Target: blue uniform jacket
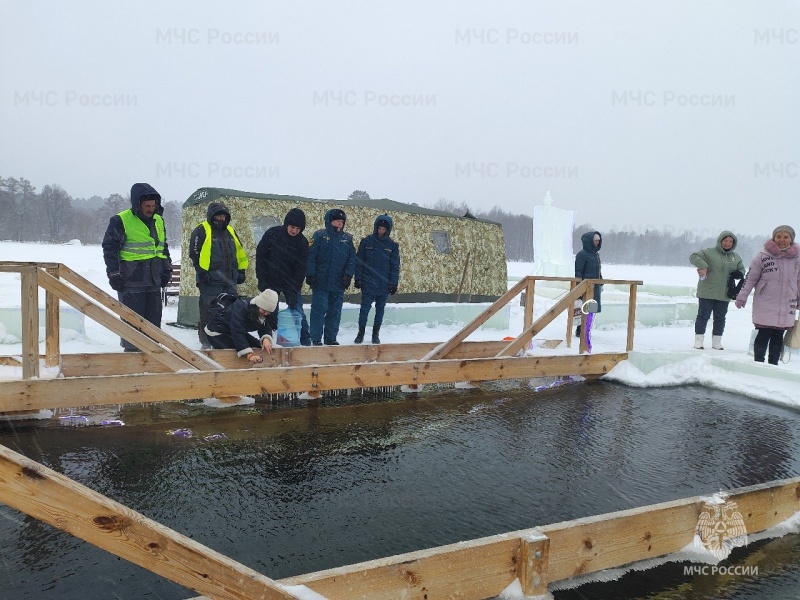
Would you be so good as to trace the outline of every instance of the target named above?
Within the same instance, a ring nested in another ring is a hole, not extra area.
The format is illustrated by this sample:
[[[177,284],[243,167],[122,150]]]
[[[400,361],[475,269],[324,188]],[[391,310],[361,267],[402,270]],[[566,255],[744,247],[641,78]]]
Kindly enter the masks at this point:
[[[323,291],[341,291],[345,289],[341,281],[343,277],[352,278],[355,271],[356,255],[352,235],[343,231],[339,232],[330,224],[331,209],[325,213],[325,228],[318,230],[313,234],[309,250],[309,255],[306,275],[316,277],[316,282],[312,289]]]

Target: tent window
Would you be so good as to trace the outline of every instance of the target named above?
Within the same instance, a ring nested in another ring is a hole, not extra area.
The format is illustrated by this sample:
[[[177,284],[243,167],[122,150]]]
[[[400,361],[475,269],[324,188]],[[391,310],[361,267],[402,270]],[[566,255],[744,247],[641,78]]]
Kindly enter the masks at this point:
[[[283,221],[273,216],[258,216],[253,219],[253,226],[254,238],[256,242],[260,241],[265,231],[274,226],[282,225]]]
[[[450,242],[450,237],[448,231],[432,231],[432,239],[436,252],[442,254],[450,254],[452,250]]]

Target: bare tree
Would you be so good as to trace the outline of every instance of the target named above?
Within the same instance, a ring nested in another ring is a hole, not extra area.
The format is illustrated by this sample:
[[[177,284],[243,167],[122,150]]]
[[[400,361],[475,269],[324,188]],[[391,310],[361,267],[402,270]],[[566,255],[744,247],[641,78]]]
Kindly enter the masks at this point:
[[[14,186],[14,191],[10,192],[13,203],[13,209],[18,218],[17,241],[22,241],[25,236],[32,240],[36,237],[35,226],[27,227],[30,213],[35,206],[36,198],[36,188],[32,185],[30,181],[23,178],[16,180],[12,179]],[[24,235],[28,229],[28,236]]]
[[[181,245],[182,229],[182,216],[181,203],[176,201],[170,201],[162,203],[163,211],[162,218],[164,219],[167,239],[171,249],[171,257],[173,261],[180,261],[180,255],[179,250]],[[178,254],[174,254],[177,250]]]
[[[45,222],[47,226],[47,241],[54,243],[65,241],[65,237],[69,231],[73,214],[72,207],[72,197],[62,188],[56,184],[51,185],[45,185],[39,196],[39,203],[45,217]]]
[[[463,201],[459,204],[454,201],[444,198],[440,198],[430,207],[437,211],[447,212],[459,216],[463,216],[466,214],[471,212],[467,204]]]

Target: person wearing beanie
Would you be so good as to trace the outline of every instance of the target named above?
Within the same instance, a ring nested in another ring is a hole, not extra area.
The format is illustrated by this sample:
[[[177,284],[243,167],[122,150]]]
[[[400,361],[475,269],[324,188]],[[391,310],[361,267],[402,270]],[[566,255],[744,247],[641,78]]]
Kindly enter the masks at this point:
[[[746,276],[744,284],[735,301],[736,308],[743,308],[751,291],[755,290],[753,300],[752,319],[757,332],[754,345],[754,360],[763,363],[768,350],[768,363],[777,365],[783,349],[784,332],[794,327],[797,309],[800,304],[800,248],[795,242],[795,230],[786,224],[775,228],[771,239],[764,244],[764,249],[753,258]]]
[[[161,288],[166,287],[172,278],[172,267],[166,235],[161,195],[148,183],[134,183],[130,195],[131,208],[111,217],[102,242],[103,255],[110,287],[118,293],[119,302],[135,312],[157,327],[161,328],[162,308]],[[120,339],[125,352],[138,352],[138,348],[126,340]]]
[[[597,231],[590,231],[585,233],[581,236],[582,250],[577,253],[575,260],[575,277],[581,279],[602,279],[601,270],[601,262],[599,252],[602,246],[602,235]],[[598,307],[597,313],[601,311],[601,299],[602,285],[594,285],[594,299],[597,303]],[[579,323],[576,328],[575,335],[580,338],[581,327]]]
[[[374,224],[373,233],[363,238],[358,246],[354,287],[363,290],[358,324],[359,328],[354,343],[359,344],[363,342],[368,317],[372,304],[376,304],[371,339],[373,344],[380,344],[379,333],[388,296],[396,293],[398,288],[400,265],[399,244],[390,237],[392,230],[393,220],[388,214],[377,216]]]
[[[199,290],[199,314],[198,335],[202,350],[211,347],[205,329],[210,317],[211,305],[221,292],[237,296],[237,285],[245,282],[248,258],[234,229],[230,224],[231,218],[230,212],[223,202],[210,202],[207,208],[207,218],[191,232],[189,247],[189,256],[195,268],[195,283]]]
[[[326,212],[324,219],[325,227],[315,232],[312,237],[306,271],[306,282],[312,289],[312,295],[310,327],[311,340],[314,345],[339,345],[337,339],[345,290],[349,288],[355,271],[356,253],[352,236],[344,230],[346,215],[342,209],[331,209]]]
[[[698,299],[698,311],[695,323],[695,338],[694,349],[704,349],[704,338],[708,321],[713,313],[712,348],[722,350],[721,339],[724,331],[729,303],[731,299],[728,295],[729,281],[732,275],[737,279],[743,279],[745,267],[739,254],[734,251],[738,241],[736,235],[730,231],[722,231],[717,238],[715,246],[693,252],[689,258],[690,263],[696,267],[699,278],[696,295]]]
[[[288,306],[299,312],[301,316],[300,344],[304,346],[311,346],[308,322],[305,315],[301,290],[306,271],[309,252],[309,243],[303,232],[306,226],[306,215],[300,208],[291,208],[285,216],[283,225],[270,228],[263,235],[257,246],[256,253],[256,273],[259,290],[272,289],[283,295]],[[277,330],[277,321],[273,320],[273,328]]]
[[[266,289],[253,298],[239,297],[226,307],[217,306],[212,309],[210,319],[205,328],[205,332],[212,347],[218,349],[236,349],[238,357],[244,357],[253,363],[263,363],[263,356],[254,352],[255,348],[272,354],[272,337],[274,330],[269,317],[277,311],[278,295],[274,290]],[[258,337],[251,335],[253,331],[257,332]]]

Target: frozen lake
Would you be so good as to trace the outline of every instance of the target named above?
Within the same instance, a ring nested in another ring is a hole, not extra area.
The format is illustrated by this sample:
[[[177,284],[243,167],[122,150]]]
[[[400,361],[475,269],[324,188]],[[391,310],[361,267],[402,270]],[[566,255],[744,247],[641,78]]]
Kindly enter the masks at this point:
[[[211,410],[198,403],[125,407],[119,416],[125,427],[68,426],[56,419],[38,423],[5,423],[0,430],[0,442],[274,579],[498,533],[800,475],[799,428],[796,411],[696,386],[639,389],[608,382],[569,383],[537,393],[531,387],[487,386],[484,390],[432,390],[417,398],[396,394],[378,399],[360,395],[331,397],[312,409],[299,402]],[[87,585],[99,591],[94,597],[184,599],[196,594],[0,505],[0,586],[4,598],[85,599]],[[702,582],[704,596],[671,595],[691,584],[678,564],[661,567],[663,576],[639,574],[639,579],[556,592],[555,598],[645,598],[658,591],[662,597],[725,598],[724,590]],[[797,542],[789,538],[771,543],[789,546],[760,571],[766,576],[789,572],[789,579],[767,595],[786,598],[797,589]],[[192,438],[166,434],[176,428],[191,428]]]

